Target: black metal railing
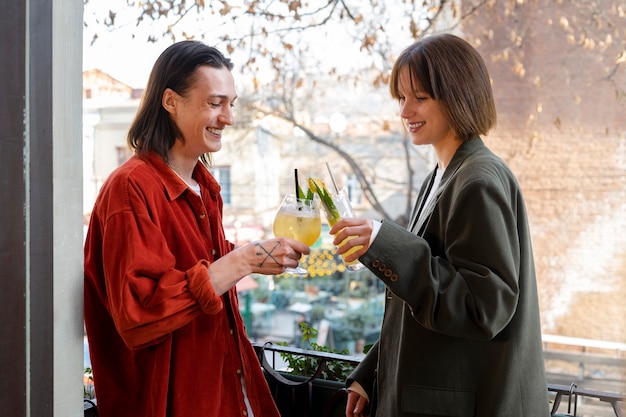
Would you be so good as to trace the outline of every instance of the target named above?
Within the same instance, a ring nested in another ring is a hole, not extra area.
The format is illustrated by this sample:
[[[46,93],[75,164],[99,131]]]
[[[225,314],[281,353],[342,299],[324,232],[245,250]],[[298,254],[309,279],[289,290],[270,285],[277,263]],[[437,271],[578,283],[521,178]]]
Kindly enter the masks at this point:
[[[331,362],[337,361],[356,366],[361,361],[361,357],[298,348],[274,344],[268,342],[263,344],[259,343],[252,343],[258,355],[275,400],[283,417],[297,416],[302,417],[343,417],[346,403],[347,393],[343,381],[328,381],[320,378],[326,366]],[[625,398],[624,394],[602,391],[598,391],[580,387],[575,383],[567,385],[549,383],[547,388],[551,398],[551,416],[564,415],[562,409],[567,407],[567,415],[575,416],[578,411],[579,400],[594,400],[605,407],[593,415],[624,417],[623,409]],[[304,376],[291,374],[288,369],[280,369],[285,363],[282,355],[299,355],[317,360],[317,366],[310,375]],[[599,406],[594,409],[599,410]]]
[[[611,406],[616,417],[623,417],[622,404],[625,399],[624,395],[602,391],[598,391],[577,387],[576,383],[572,383],[570,386],[555,384],[548,384],[548,390],[555,395],[553,403],[551,415],[556,416],[564,396],[567,397],[567,415],[576,416],[578,411],[578,398],[587,398],[596,399]]]
[[[340,362],[355,367],[361,361],[361,357],[298,348],[294,347],[278,345],[268,342],[263,344],[253,343],[274,398],[282,417],[335,417],[344,416],[347,394],[344,381],[333,381],[320,378],[331,362]],[[316,359],[317,365],[310,375],[295,375],[287,369],[281,369],[280,364],[285,364],[281,355],[293,355]]]

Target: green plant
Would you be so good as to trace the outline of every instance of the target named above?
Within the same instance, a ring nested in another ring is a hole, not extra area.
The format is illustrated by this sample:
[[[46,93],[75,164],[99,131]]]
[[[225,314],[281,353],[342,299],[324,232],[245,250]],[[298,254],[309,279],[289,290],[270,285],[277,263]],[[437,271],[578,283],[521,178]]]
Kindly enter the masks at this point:
[[[280,352],[282,359],[286,361],[292,374],[304,376],[310,376],[314,374],[318,367],[320,359],[301,355]],[[320,378],[335,381],[345,381],[354,367],[354,366],[346,362],[338,361],[328,361],[320,374]],[[308,345],[312,351],[348,355],[349,351],[346,349],[339,351],[320,345],[313,341],[317,337],[318,331],[305,322],[301,322],[299,326],[302,332],[302,342]],[[287,346],[287,342],[279,342],[278,345]]]
[[[94,399],[95,397],[94,382],[92,369],[90,367],[86,367],[84,371],[84,398],[90,399]]]

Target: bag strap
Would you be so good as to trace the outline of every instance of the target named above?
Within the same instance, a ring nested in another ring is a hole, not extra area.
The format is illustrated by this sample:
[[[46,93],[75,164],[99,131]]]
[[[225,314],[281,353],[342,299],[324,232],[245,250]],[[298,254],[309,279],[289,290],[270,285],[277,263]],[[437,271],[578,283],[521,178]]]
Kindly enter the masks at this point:
[[[571,412],[572,396],[574,397],[574,414],[571,416],[575,417],[577,414],[577,396],[578,396],[575,390],[577,387],[577,385],[574,381],[570,386],[568,402],[568,414]]]
[[[282,384],[294,387],[308,384],[319,377],[324,369],[326,364],[326,359],[320,358],[318,364],[317,368],[312,376],[305,380],[300,382],[291,380],[285,377],[275,370],[273,366],[271,366],[267,360],[265,353],[265,348],[272,345],[272,342],[266,342],[258,352],[259,360],[263,369],[274,378]]]
[[[313,399],[313,381],[320,376],[326,364],[327,360],[322,358],[318,359],[318,365],[313,375],[301,382],[291,380],[285,377],[275,370],[268,362],[265,353],[265,348],[273,344],[271,342],[267,342],[258,350],[257,350],[260,363],[264,371],[281,384],[291,388],[291,410],[293,411],[299,408],[305,414],[299,414],[303,417],[308,417]],[[307,388],[307,402],[304,408],[298,407],[298,404],[296,396],[296,389],[303,386]]]

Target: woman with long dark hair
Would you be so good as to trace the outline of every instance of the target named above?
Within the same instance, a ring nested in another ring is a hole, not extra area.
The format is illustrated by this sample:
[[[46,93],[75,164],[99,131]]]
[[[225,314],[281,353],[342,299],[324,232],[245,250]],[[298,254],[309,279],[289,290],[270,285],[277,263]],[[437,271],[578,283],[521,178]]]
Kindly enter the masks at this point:
[[[216,49],[195,41],[182,41],[167,48],[155,63],[135,119],[129,129],[128,142],[136,154],[111,174],[101,189],[92,212],[85,248],[85,321],[99,413],[100,417],[209,417],[240,416],[275,417],[279,416],[253,348],[248,340],[239,310],[235,283],[250,273],[280,274],[288,267],[296,267],[302,254],[310,253],[307,246],[294,240],[282,238],[250,243],[237,249],[225,238],[222,222],[222,202],[219,185],[207,169],[211,154],[220,150],[223,130],[234,123],[232,110],[236,97],[231,62]]]

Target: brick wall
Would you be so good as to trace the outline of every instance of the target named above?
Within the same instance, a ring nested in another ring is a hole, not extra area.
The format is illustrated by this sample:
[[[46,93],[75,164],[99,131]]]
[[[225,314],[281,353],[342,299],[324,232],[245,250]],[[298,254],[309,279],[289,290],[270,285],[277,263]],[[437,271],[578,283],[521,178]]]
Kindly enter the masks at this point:
[[[492,1],[464,23],[464,37],[475,44],[485,59],[492,75],[498,113],[498,126],[484,141],[508,162],[518,177],[524,192],[532,228],[544,332],[570,336],[626,342],[626,62],[616,64],[619,53],[626,54],[626,17],[624,9],[615,1],[580,2],[547,0],[525,1]]]

